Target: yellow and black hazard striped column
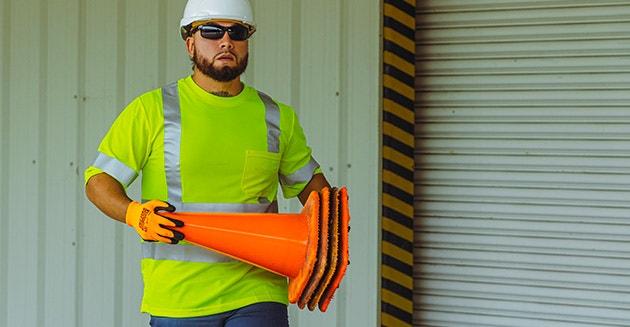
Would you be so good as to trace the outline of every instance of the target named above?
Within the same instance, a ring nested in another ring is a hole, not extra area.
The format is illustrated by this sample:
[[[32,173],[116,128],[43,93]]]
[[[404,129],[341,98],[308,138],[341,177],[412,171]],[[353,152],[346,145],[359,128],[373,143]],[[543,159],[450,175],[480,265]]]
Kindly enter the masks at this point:
[[[383,98],[382,192],[382,207],[381,322],[381,326],[412,326],[413,314],[413,268],[414,166],[414,116],[415,42],[415,0],[384,0],[383,6]]]

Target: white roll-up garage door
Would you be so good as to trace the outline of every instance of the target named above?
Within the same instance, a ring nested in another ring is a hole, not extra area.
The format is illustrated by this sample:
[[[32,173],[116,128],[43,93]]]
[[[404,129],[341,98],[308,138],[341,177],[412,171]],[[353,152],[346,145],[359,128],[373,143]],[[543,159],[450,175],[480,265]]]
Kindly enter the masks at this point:
[[[630,1],[555,0],[539,1],[498,0],[418,0],[417,7],[416,164],[414,326],[525,326],[529,327],[630,326]]]

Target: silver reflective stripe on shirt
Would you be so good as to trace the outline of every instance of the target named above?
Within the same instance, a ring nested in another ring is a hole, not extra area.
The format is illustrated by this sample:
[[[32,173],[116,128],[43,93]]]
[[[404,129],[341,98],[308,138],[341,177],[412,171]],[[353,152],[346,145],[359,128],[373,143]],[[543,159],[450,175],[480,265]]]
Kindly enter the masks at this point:
[[[181,115],[178,91],[178,83],[176,82],[167,86],[162,89],[162,96],[164,115],[164,156],[168,193],[168,201],[177,208],[181,207],[182,201],[182,188],[179,163],[180,153],[181,129]]]
[[[278,106],[269,96],[262,92],[258,91],[258,94],[265,106],[265,116],[267,127],[268,152],[277,153],[279,152],[280,120],[280,111]]]
[[[209,263],[232,262],[236,260],[227,256],[202,247],[190,244],[180,244],[174,245],[165,243],[151,242],[142,242],[142,250],[143,258],[147,259],[162,260],[169,260],[185,262],[202,262]]]
[[[162,88],[162,99],[164,108],[164,155],[166,178],[168,189],[168,200],[170,204],[174,205],[179,212],[250,212],[255,213],[278,212],[278,206],[276,201],[270,203],[248,204],[196,203],[184,203],[182,197],[182,186],[180,170],[181,117],[181,111],[178,93],[178,83],[176,82]],[[144,259],[167,260],[173,260],[185,262],[203,262],[212,263],[233,261],[235,260],[223,255],[200,247],[183,244],[174,245],[162,243],[143,242],[143,255]],[[268,143],[268,151],[278,153],[279,149],[280,123],[280,113],[278,105],[268,96],[259,91],[259,96],[265,105]]]
[[[239,203],[184,203],[177,207],[176,205],[176,211],[181,212],[210,212],[233,213],[245,212],[252,213],[278,213],[278,208],[277,201],[269,203],[247,203],[243,204]],[[143,203],[149,202],[151,200],[143,199]]]
[[[113,177],[122,183],[126,185],[130,185],[135,179],[138,175],[136,172],[117,159],[109,156],[99,151],[92,165],[93,166],[102,170],[109,175]]]

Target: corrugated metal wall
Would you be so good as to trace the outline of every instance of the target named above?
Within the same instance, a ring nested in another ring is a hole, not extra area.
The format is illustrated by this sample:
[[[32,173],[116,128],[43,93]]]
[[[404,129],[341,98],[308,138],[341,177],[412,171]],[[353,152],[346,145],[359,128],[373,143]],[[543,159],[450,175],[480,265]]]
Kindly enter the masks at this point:
[[[97,145],[115,117],[130,100],[144,91],[158,87],[190,73],[190,64],[177,28],[186,0],[89,1],[79,0],[3,0],[0,5],[0,82],[0,227],[0,313],[0,326],[147,326],[147,317],[139,313],[141,286],[139,267],[140,250],[134,231],[105,217],[86,200],[83,191],[83,171],[92,161]],[[291,309],[291,326],[375,326],[378,317],[378,191],[379,3],[355,0],[318,2],[281,0],[268,1],[252,0],[259,29],[251,43],[252,57],[245,81],[296,107],[319,161],[333,184],[349,186],[352,220],[351,250],[352,264],[327,314]],[[282,202],[282,210],[297,211],[300,207],[294,202]],[[130,193],[137,196],[140,185],[133,185]],[[361,20],[353,14],[363,12]]]
[[[419,2],[418,16],[417,142],[416,267],[415,326],[628,326],[630,286],[630,195],[630,1],[426,0]]]

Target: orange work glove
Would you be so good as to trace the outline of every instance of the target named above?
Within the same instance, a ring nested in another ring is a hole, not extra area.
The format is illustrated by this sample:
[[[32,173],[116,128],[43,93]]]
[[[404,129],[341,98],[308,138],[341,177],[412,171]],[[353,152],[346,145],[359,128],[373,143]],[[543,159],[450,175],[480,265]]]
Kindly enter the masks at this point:
[[[176,244],[185,237],[181,232],[169,229],[168,227],[181,227],[184,225],[182,221],[164,217],[158,214],[159,211],[175,212],[175,207],[165,202],[158,200],[154,200],[141,204],[134,201],[129,204],[126,213],[126,223],[135,228],[138,233],[144,240],[151,241],[157,241]]]

